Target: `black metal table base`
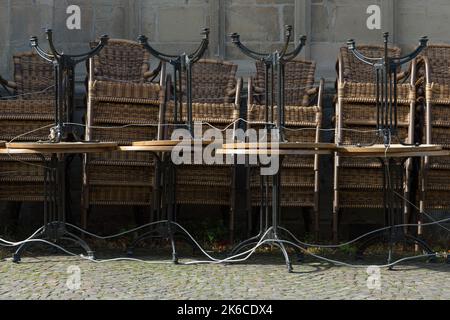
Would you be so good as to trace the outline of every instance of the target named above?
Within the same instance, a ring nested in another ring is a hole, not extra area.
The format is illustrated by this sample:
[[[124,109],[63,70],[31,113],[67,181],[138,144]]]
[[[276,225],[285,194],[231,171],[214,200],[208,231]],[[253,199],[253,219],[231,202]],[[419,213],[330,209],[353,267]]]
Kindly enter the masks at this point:
[[[63,155],[52,154],[50,159],[46,159],[42,153],[40,156],[44,165],[44,224],[40,233],[35,234],[30,240],[45,240],[50,242],[56,244],[63,240],[72,242],[81,247],[86,253],[88,258],[94,258],[94,254],[86,242],[76,235],[68,231],[66,221],[67,204],[66,199],[68,195],[66,194],[67,174],[67,157]],[[20,262],[23,251],[33,243],[39,243],[39,241],[30,241],[22,244],[13,255],[13,262]]]
[[[191,245],[194,252],[197,246],[187,232],[176,223],[176,210],[177,206],[176,201],[176,167],[171,159],[171,155],[166,153],[161,154],[153,153],[157,163],[155,171],[155,190],[154,205],[155,211],[152,216],[157,220],[163,222],[155,226],[149,231],[144,233],[136,238],[133,242],[127,249],[127,255],[132,256],[138,243],[151,239],[165,239],[170,242],[172,249],[172,260],[176,265],[178,262],[178,254],[177,254],[175,238],[180,237]]]
[[[44,240],[53,243],[57,245],[62,241],[69,241],[82,248],[86,252],[86,257],[90,259],[94,259],[94,252],[90,248],[86,242],[76,235],[68,231],[64,222],[54,222],[46,225],[43,230],[28,240]],[[39,241],[29,241],[31,242],[26,242],[19,246],[19,247],[13,255],[13,262],[18,263],[21,261],[21,256],[25,249],[35,243],[39,243]]]
[[[231,252],[230,256],[234,256],[238,254],[242,251],[247,248],[249,250],[259,244],[264,245],[275,246],[279,248],[284,256],[288,272],[292,272],[293,270],[292,263],[288,253],[285,247],[292,246],[296,252],[297,256],[297,261],[303,261],[304,253],[295,245],[291,245],[287,242],[295,243],[296,241],[289,232],[285,228],[272,226],[263,232],[257,235],[242,242],[233,248]]]
[[[425,254],[429,255],[433,255],[434,252],[428,245],[425,241],[419,238],[412,235],[407,234],[403,232],[399,232],[393,233],[392,230],[388,230],[374,235],[365,240],[358,248],[356,255],[356,259],[360,260],[364,258],[364,254],[367,249],[372,245],[381,243],[388,244],[389,248],[388,253],[387,264],[391,264],[393,261],[393,249],[396,244],[406,244],[415,245],[419,247]],[[428,259],[429,262],[435,262],[437,257],[431,256]]]
[[[278,171],[275,175],[271,176],[271,184],[270,181],[270,176],[260,176],[260,192],[261,196],[259,222],[260,229],[258,235],[257,235],[246,240],[235,246],[231,252],[231,256],[234,256],[239,253],[244,249],[258,244],[265,245],[273,245],[278,247],[281,251],[285,259],[286,265],[289,273],[293,271],[292,264],[286,249],[287,245],[293,247],[295,250],[299,261],[303,261],[303,252],[299,247],[295,238],[289,230],[279,225],[280,218],[281,204],[280,206],[281,173]],[[281,168],[284,156],[280,156],[280,167]]]
[[[386,158],[379,158],[384,172],[383,187],[383,197],[385,212],[385,223],[388,228],[367,238],[358,248],[356,255],[356,259],[362,259],[366,250],[371,246],[375,244],[388,244],[388,250],[387,264],[393,263],[393,254],[394,246],[398,244],[413,244],[420,248],[425,254],[432,255],[434,252],[424,240],[408,233],[404,227],[396,227],[405,223],[404,210],[405,201],[401,196],[404,186],[404,164],[407,158]],[[434,261],[435,257],[431,256],[428,261]],[[390,269],[394,268],[391,265]]]
[[[145,233],[144,233],[134,240],[132,244],[127,248],[127,256],[133,256],[135,249],[140,242],[147,240],[160,239],[164,239],[170,242],[172,249],[172,260],[174,264],[178,264],[178,256],[176,248],[176,244],[175,240],[178,237],[184,240],[192,246],[193,252],[196,250],[197,246],[188,234],[184,230],[180,229],[176,223],[168,221],[169,222],[163,222],[164,226],[157,227]]]

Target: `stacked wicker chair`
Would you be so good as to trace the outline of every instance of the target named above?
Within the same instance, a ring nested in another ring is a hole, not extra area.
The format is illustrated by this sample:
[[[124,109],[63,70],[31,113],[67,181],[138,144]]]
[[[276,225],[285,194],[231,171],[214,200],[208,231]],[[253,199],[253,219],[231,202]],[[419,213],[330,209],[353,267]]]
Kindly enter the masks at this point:
[[[242,83],[241,79],[236,79],[237,65],[227,62],[216,60],[203,59],[193,65],[192,76],[192,83],[193,121],[202,124],[202,133],[213,127],[222,130],[226,128],[236,128],[240,110],[240,94]],[[176,201],[178,205],[198,205],[219,206],[225,209],[231,208],[229,228],[230,241],[233,241],[234,225],[234,181],[234,170],[232,165],[225,163],[210,165],[203,164],[181,165],[177,169]],[[174,122],[173,109],[173,103],[169,103],[166,112],[166,121]],[[183,109],[182,121],[187,121],[186,104]],[[185,88],[183,83],[183,93]],[[171,134],[169,129],[169,139]]]
[[[423,63],[419,71],[423,76],[423,81],[425,88],[425,99],[426,105],[424,117],[425,123],[422,142],[429,144],[436,144],[441,145],[448,150],[450,149],[450,45],[430,45],[421,58]],[[434,210],[448,210],[450,207],[450,157],[435,157],[437,158],[426,157],[423,162],[421,169],[420,199],[420,212],[419,221],[423,222],[423,212]],[[422,229],[419,227],[419,234],[422,234]]]
[[[151,82],[159,75],[161,84],[164,79],[161,64],[154,71],[150,71],[150,55],[136,42],[125,40],[111,39],[101,53],[89,61],[89,76],[88,87],[86,128],[86,140],[94,140],[118,142],[121,146],[129,146],[133,141],[152,140],[158,138],[158,129],[160,106],[163,98],[164,90],[160,83]],[[149,153],[112,152],[107,154],[95,154],[84,157],[83,170],[82,225],[86,228],[88,211],[92,205],[132,206],[136,208],[151,208],[155,168],[153,156]]]
[[[31,52],[25,52],[14,55],[13,59],[14,65],[14,81],[7,81],[0,77],[0,83],[9,91],[8,96],[0,99],[0,140],[20,142],[31,142],[48,139],[49,129],[54,122],[54,107],[55,103],[54,76],[53,66]],[[44,173],[42,160],[39,156],[27,155],[1,155],[0,160],[0,200],[19,202],[40,202],[44,200],[43,189]]]
[[[295,60],[287,63],[285,67],[285,139],[290,142],[320,142],[320,130],[322,122],[322,105],[323,83],[321,80],[320,87],[314,87],[316,63],[311,61]],[[314,156],[288,156],[284,158],[281,182],[281,207],[313,208],[314,216],[314,231],[316,239],[319,234],[319,155]],[[247,117],[249,128],[259,129],[264,127],[266,114],[265,105],[265,65],[261,62],[256,62],[256,68],[257,72],[255,78],[249,80],[249,95]],[[258,170],[250,170],[250,188],[249,207],[260,207],[261,192],[259,190],[260,182]],[[276,123],[277,107],[273,106],[274,114],[272,121]],[[314,100],[317,95],[316,104]]]
[[[341,48],[338,63],[337,98],[335,122],[336,126],[335,139],[337,144],[344,145],[383,143],[381,139],[376,136],[376,77],[372,67],[361,62],[346,48]],[[382,165],[378,159],[360,159],[339,157],[335,156],[333,221],[333,240],[338,241],[338,222],[340,209],[351,208],[383,208],[383,176]],[[398,96],[398,135],[403,143],[414,143],[414,117],[416,100],[415,77],[416,62],[413,61],[408,73],[399,73]],[[369,57],[381,57],[385,49],[380,46],[359,46],[358,50]],[[404,195],[409,198],[411,162],[406,161],[405,176]],[[400,48],[393,47],[389,49],[391,56],[400,56]],[[405,215],[408,215],[408,206],[405,204]],[[400,141],[392,141],[394,145]]]

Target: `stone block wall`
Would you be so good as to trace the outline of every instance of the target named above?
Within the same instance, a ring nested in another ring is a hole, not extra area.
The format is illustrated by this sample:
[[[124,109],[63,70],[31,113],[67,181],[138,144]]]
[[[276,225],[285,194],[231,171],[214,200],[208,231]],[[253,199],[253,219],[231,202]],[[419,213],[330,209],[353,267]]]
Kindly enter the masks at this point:
[[[117,38],[135,39],[140,34],[146,34],[155,46],[160,50],[174,53],[194,50],[199,42],[201,29],[208,26],[211,30],[211,43],[208,56],[233,60],[239,63],[241,75],[250,75],[254,66],[232,46],[228,35],[233,32],[239,32],[246,44],[259,51],[274,51],[283,41],[285,24],[295,25],[295,43],[301,34],[307,34],[309,41],[303,56],[318,61],[318,76],[324,76],[330,85],[335,75],[334,67],[338,50],[351,37],[362,43],[380,43],[383,31],[391,31],[394,41],[408,50],[415,46],[420,35],[428,35],[432,42],[450,42],[450,35],[447,30],[450,14],[450,2],[445,0],[224,0],[0,0],[0,74],[9,76],[11,72],[11,55],[15,52],[29,49],[28,39],[32,35],[43,35],[43,28],[50,27],[55,30],[55,38],[62,48],[71,52],[81,51],[87,48],[87,42],[104,33]],[[66,29],[67,9],[68,5],[78,5],[81,9],[81,30],[70,30]],[[369,15],[366,11],[370,5],[378,5],[381,9],[381,30],[369,30],[365,24]]]

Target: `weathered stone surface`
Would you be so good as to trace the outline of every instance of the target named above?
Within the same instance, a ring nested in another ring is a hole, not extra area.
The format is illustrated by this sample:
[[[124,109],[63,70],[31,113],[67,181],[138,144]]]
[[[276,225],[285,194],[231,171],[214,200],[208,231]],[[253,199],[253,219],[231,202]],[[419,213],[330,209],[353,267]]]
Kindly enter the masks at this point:
[[[330,82],[335,75],[333,66],[336,55],[336,48],[350,38],[354,38],[360,43],[379,43],[382,32],[390,28],[399,44],[406,49],[412,48],[423,34],[429,35],[432,42],[446,42],[450,41],[446,28],[450,21],[450,3],[442,0],[425,3],[420,0],[273,0],[228,0],[217,4],[216,0],[154,0],[150,1],[104,0],[80,0],[66,1],[44,0],[18,0],[12,1],[0,0],[0,71],[8,77],[11,70],[9,66],[11,53],[29,49],[28,39],[31,34],[42,35],[42,28],[51,27],[55,30],[55,37],[62,47],[87,42],[102,34],[107,33],[112,37],[134,39],[141,33],[145,34],[163,50],[187,51],[198,43],[200,29],[206,26],[212,29],[212,42],[215,46],[224,42],[222,52],[218,52],[216,47],[209,51],[211,58],[217,54],[229,59],[247,61],[231,47],[228,36],[229,32],[240,32],[247,43],[253,47],[265,51],[279,46],[283,39],[283,29],[285,24],[296,24],[295,8],[300,12],[310,7],[310,21],[307,27],[311,50],[310,58],[318,62],[319,76],[326,76]],[[67,17],[66,9],[69,4],[79,5],[82,9],[81,30],[67,30],[65,26]],[[380,4],[382,13],[382,30],[368,30],[366,26],[368,16],[366,12],[368,5]]]
[[[0,74],[5,76],[9,75],[9,68],[8,63],[9,49],[9,33],[10,19],[8,1],[6,0],[0,0]]]
[[[396,272],[381,268],[379,289],[368,289],[368,276],[366,268],[338,267],[316,262],[308,262],[294,267],[295,273],[288,274],[282,261],[278,256],[260,256],[250,263],[233,265],[174,265],[166,260],[156,264],[154,259],[147,259],[148,264],[132,262],[111,262],[98,264],[81,260],[76,258],[56,257],[25,258],[19,266],[9,261],[0,261],[0,299],[49,299],[53,300],[82,299],[215,299],[256,299],[260,300],[275,299],[291,300],[308,299],[339,299],[344,300],[361,299],[365,300],[384,299],[450,299],[450,283],[444,280],[448,278],[448,264],[409,264],[396,267]],[[79,267],[81,272],[79,289],[67,286],[69,265]]]
[[[163,8],[159,9],[159,24],[158,26],[159,40],[163,42],[198,42],[201,38],[200,34],[203,28],[207,26],[207,11],[205,6],[187,6],[181,8],[177,7]]]

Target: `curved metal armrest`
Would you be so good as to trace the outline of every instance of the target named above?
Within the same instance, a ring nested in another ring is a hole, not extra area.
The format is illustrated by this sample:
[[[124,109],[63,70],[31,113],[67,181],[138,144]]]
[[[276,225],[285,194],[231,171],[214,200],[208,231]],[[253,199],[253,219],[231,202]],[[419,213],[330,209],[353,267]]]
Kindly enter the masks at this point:
[[[383,62],[383,58],[375,58],[369,57],[365,55],[361,52],[358,49],[356,45],[355,40],[351,39],[347,41],[347,47],[350,52],[361,62],[372,66],[376,66],[378,64]]]
[[[270,53],[263,53],[257,52],[249,48],[243,44],[240,40],[240,35],[237,33],[231,33],[230,36],[234,45],[241,50],[243,54],[255,60],[261,60],[267,59],[270,55]]]
[[[303,48],[305,47],[307,38],[304,34],[300,38],[299,43],[296,48],[292,51],[288,53],[284,56],[284,60],[287,62],[288,61],[292,61],[295,57],[299,55]]]
[[[143,76],[146,81],[153,82],[157,77],[160,73],[162,69],[163,61],[160,61],[157,67],[157,68],[152,71],[149,71],[145,72]]]
[[[392,60],[396,63],[401,65],[413,60],[414,59],[427,47],[428,41],[428,37],[424,36],[419,41],[419,45],[413,52],[408,55],[394,59]]]

